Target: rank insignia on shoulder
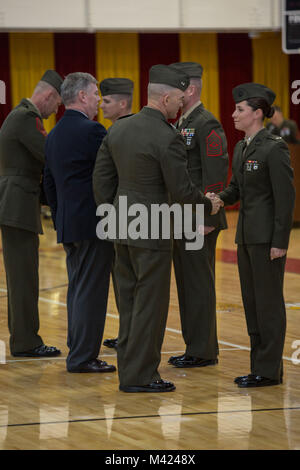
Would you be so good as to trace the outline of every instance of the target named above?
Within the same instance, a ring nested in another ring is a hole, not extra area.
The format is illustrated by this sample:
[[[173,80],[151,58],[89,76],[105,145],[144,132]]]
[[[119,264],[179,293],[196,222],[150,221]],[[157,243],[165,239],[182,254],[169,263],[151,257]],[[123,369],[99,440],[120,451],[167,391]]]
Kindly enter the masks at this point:
[[[272,140],[281,141],[283,140],[282,137],[274,134],[270,134],[269,133],[268,138]]]
[[[193,137],[194,137],[195,133],[195,128],[183,128],[181,131],[182,136],[184,137],[186,141],[186,145],[190,145]]]
[[[215,156],[221,156],[223,152],[222,147],[222,142],[221,138],[217,133],[215,130],[212,130],[210,134],[206,137],[206,141],[207,155],[208,157]]]

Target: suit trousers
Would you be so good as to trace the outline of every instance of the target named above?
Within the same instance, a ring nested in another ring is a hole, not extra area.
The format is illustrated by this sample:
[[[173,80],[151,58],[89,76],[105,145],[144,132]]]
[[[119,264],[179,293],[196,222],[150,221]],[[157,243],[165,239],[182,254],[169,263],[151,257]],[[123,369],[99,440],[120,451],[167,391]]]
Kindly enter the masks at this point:
[[[119,313],[119,290],[116,278],[115,269],[115,250],[114,252],[112,266],[112,270],[111,274],[113,287],[114,291],[116,306]]]
[[[119,378],[121,386],[145,385],[160,379],[158,368],[161,358],[161,351],[166,325],[168,311],[170,290],[171,258],[171,251],[161,251],[119,244],[115,244],[116,254],[116,274],[120,297],[120,324],[117,353]]]
[[[38,272],[39,266],[39,235],[33,232],[9,226],[1,225],[3,253],[4,263],[6,274],[8,297],[8,326],[10,334],[10,349],[12,354],[22,352],[33,349],[43,344],[42,338],[38,335],[39,325],[38,299],[39,295],[39,276]]]
[[[68,341],[69,353],[67,359],[67,369],[70,371],[75,370],[80,366],[98,357],[102,339],[105,323],[110,275],[113,252],[113,243],[98,239],[86,240],[69,243],[64,243],[64,248],[66,252],[66,260],[69,283],[67,297],[68,325]]]
[[[286,324],[286,316],[285,303],[283,293],[283,286],[286,257],[278,258],[271,261],[270,256],[270,244],[244,245],[238,244],[238,264],[243,302],[246,318],[248,333],[250,337],[251,353],[250,352],[251,373],[272,379],[279,380],[283,375],[282,358],[285,338]]]
[[[204,236],[204,244],[201,250],[185,250],[185,239],[174,240],[173,260],[177,287],[181,324],[183,337],[186,345],[186,355],[193,356],[205,359],[216,359],[219,352],[217,338],[216,309],[215,276],[215,255],[217,239],[220,231],[218,228]]]

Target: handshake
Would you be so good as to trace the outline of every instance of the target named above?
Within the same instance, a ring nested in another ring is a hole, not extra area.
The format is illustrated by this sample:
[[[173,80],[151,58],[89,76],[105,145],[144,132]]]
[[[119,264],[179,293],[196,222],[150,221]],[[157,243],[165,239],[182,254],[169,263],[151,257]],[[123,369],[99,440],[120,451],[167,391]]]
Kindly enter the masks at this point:
[[[217,194],[208,192],[204,196],[211,200],[212,206],[211,216],[212,215],[216,215],[214,214],[218,213],[219,209],[224,206],[224,202],[219,198]]]

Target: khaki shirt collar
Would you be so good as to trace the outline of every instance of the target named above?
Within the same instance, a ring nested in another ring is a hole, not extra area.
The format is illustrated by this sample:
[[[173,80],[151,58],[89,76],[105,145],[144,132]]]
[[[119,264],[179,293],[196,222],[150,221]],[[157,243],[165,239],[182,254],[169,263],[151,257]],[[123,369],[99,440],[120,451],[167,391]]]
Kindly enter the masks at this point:
[[[179,127],[186,118],[200,105],[201,105],[201,101],[199,100],[190,108],[179,118]]]
[[[260,129],[255,133],[249,137],[247,139],[245,136],[244,141],[247,145],[248,147],[250,144],[259,132],[263,129],[265,128],[263,127]]]

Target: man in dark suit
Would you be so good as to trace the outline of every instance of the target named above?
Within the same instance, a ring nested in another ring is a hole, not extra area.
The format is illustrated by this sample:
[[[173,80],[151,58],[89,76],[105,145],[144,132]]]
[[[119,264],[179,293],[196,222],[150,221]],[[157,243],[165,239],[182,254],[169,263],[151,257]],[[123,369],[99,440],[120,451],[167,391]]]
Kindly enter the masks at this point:
[[[216,213],[220,206],[216,206],[192,184],[187,174],[185,145],[182,137],[167,120],[175,118],[182,105],[184,90],[188,87],[189,80],[186,74],[176,71],[165,65],[155,65],[150,70],[150,81],[148,89],[148,105],[135,115],[116,122],[109,130],[98,153],[93,178],[94,191],[97,204],[114,203],[114,209],[120,222],[120,231],[114,239],[116,252],[116,273],[120,296],[120,324],[117,353],[120,390],[131,393],[138,392],[169,392],[175,389],[174,384],[161,379],[158,369],[168,310],[172,253],[172,239],[164,237],[161,230],[158,237],[137,237],[123,234],[124,229],[130,233],[130,222],[123,219],[124,214],[121,203],[125,197],[129,209],[142,204],[149,215],[154,205],[168,205],[170,194],[174,202],[192,204],[203,204],[207,213]]]
[[[77,72],[68,75],[62,86],[62,99],[66,109],[65,114],[50,133],[46,143],[46,162],[44,178],[45,192],[48,200],[57,234],[57,243],[63,243],[66,252],[69,283],[67,299],[68,319],[68,339],[69,353],[67,359],[67,371],[72,372],[107,372],[116,371],[115,367],[97,359],[99,352],[104,328],[113,248],[110,243],[98,239],[96,235],[96,206],[93,195],[92,182],[92,174],[98,149],[106,132],[104,127],[93,119],[97,113],[99,101],[98,83],[94,77],[86,73]]]
[[[222,207],[218,214],[206,216],[204,222],[204,244],[201,250],[186,250],[184,239],[174,240],[174,246],[173,259],[177,286],[183,337],[186,345],[186,350],[183,355],[170,357],[169,363],[176,367],[202,367],[216,364],[218,355],[215,279],[215,256],[217,239],[220,231],[227,228],[225,212]],[[184,71],[190,77],[190,84],[185,93],[182,114],[177,126],[185,140],[188,157],[188,172],[193,183],[204,193],[211,191],[217,193],[224,189],[227,180],[228,164],[227,142],[224,131],[219,121],[206,109],[201,101],[203,67],[199,64],[194,62],[179,62],[171,65],[175,68]]]
[[[6,274],[8,297],[8,324],[10,335],[10,348],[12,356],[29,357],[50,357],[60,355],[60,350],[51,346],[46,346],[38,333],[39,325],[38,299],[39,295],[39,277],[38,273],[39,265],[39,234],[43,234],[40,216],[40,186],[44,165],[46,132],[43,125],[43,119],[47,119],[52,113],[56,113],[61,102],[60,89],[63,80],[55,70],[47,70],[36,87],[31,98],[25,98],[12,110],[3,123],[0,134],[0,222],[2,237],[3,255]]]
[[[134,84],[133,81],[127,78],[119,77],[112,78],[107,78],[101,81],[99,86],[102,99],[100,106],[102,110],[104,118],[110,120],[114,124],[118,119],[122,119],[132,115],[132,104]],[[119,312],[119,296],[114,267],[115,263],[113,261],[112,278],[117,308]],[[109,348],[117,348],[118,338],[113,338],[111,339],[104,339],[103,345]]]

